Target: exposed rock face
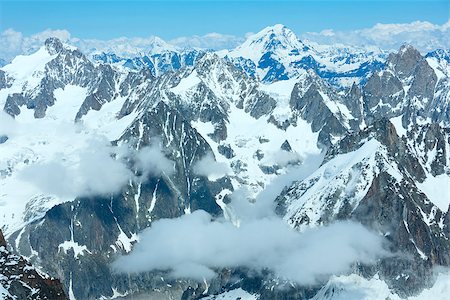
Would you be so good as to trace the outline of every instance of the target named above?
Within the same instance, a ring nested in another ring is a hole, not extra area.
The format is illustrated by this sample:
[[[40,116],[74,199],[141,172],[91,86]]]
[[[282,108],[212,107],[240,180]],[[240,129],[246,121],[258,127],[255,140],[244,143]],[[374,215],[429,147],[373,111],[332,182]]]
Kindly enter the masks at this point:
[[[331,145],[334,137],[340,136],[350,130],[349,119],[351,116],[347,108],[343,103],[343,99],[337,95],[331,87],[326,84],[313,73],[311,72],[295,85],[290,100],[290,105],[293,111],[298,112],[299,116],[311,124],[312,132],[319,132],[319,142],[327,147]]]
[[[8,87],[8,82],[5,72],[2,70],[0,70],[0,89],[2,89]]]
[[[394,75],[390,72],[386,71],[381,71],[380,73],[371,75],[363,89],[364,91],[364,95],[365,113],[366,117],[369,121],[380,115],[384,115],[388,117],[393,117],[399,114],[402,108],[401,105],[405,96],[401,81]]]
[[[445,79],[438,80],[435,70],[431,67],[426,58],[421,56],[419,52],[410,45],[406,45],[401,47],[398,53],[390,54],[387,60],[386,67],[380,72],[374,73],[368,80],[363,88],[365,109],[365,114],[366,122],[370,123],[381,116],[388,117],[392,117],[403,116],[403,126],[406,127],[410,124],[414,124],[421,120],[429,118],[434,121],[443,120],[449,121],[446,112],[448,105],[448,101],[443,100],[435,101],[441,98],[443,94],[447,95],[449,89]]]
[[[353,116],[358,120],[362,120],[364,113],[363,109],[364,105],[363,100],[363,94],[361,88],[355,83],[354,82],[348,92],[344,98],[346,105],[350,111]]]
[[[49,37],[51,38],[46,39],[45,44],[44,42],[46,50],[48,51],[50,55],[56,55],[63,51],[64,47],[62,43],[59,39],[54,37]]]
[[[0,229],[0,285],[5,289],[6,294],[0,293],[0,296],[7,300],[18,299],[41,300],[63,300],[67,299],[64,292],[63,287],[59,280],[51,278],[41,272],[39,272],[23,258],[12,253],[7,248],[7,243],[4,238],[3,234]]]
[[[398,75],[400,79],[404,79],[411,76],[417,64],[423,59],[419,51],[410,45],[403,45],[400,49],[398,53],[393,53],[389,55],[387,61],[387,65],[391,66],[392,68]]]

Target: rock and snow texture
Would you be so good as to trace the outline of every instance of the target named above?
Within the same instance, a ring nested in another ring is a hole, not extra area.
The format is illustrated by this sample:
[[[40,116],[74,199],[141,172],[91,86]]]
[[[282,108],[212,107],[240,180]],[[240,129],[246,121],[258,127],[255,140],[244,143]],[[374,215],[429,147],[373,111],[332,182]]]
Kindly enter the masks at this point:
[[[448,240],[448,201],[443,205],[446,200],[445,192],[438,196],[425,188],[433,176],[430,170],[438,170],[419,163],[423,158],[414,147],[424,150],[429,140],[416,140],[421,146],[411,144],[397,136],[394,126],[385,118],[357,134],[347,136],[329,150],[321,167],[305,180],[295,183],[279,196],[277,210],[293,227],[303,230],[309,227],[320,226],[341,219],[357,220],[379,232],[387,238],[392,252],[400,251],[416,257],[416,262],[411,262],[402,268],[399,262],[405,259],[399,257],[397,263],[383,258],[378,265],[380,276],[403,297],[413,290],[420,291],[414,279],[421,275],[408,270],[412,263],[419,270],[424,270],[431,279],[432,270],[425,267],[431,262],[435,262],[439,265],[448,265],[450,258],[448,254],[450,247]],[[436,163],[434,155],[430,160],[435,164],[439,163],[441,178],[448,178],[448,154],[443,151],[444,159]],[[415,127],[408,135],[425,131],[430,134],[430,128]],[[434,139],[443,138],[434,132]],[[448,186],[436,187],[445,190]],[[362,266],[363,273],[368,271]],[[449,141],[444,134],[447,145]]]
[[[195,283],[166,277],[164,272],[123,276],[112,273],[108,266],[118,255],[132,252],[143,230],[159,219],[180,217],[200,209],[220,218],[223,214],[232,221],[241,216],[232,203],[237,196],[252,202],[271,194],[276,200],[276,212],[290,225],[299,231],[347,219],[362,223],[385,238],[390,251],[407,255],[382,259],[373,266],[355,266],[356,275],[334,278],[311,289],[258,275],[254,277],[243,269],[223,270],[218,281],[201,283],[201,294],[209,299],[254,299],[299,297],[312,298],[318,292],[326,298],[329,293],[321,288],[331,285],[355,285],[345,295],[358,295],[373,285],[381,294],[391,292],[405,298],[430,286],[433,266],[450,266],[450,222],[448,197],[450,181],[450,75],[448,51],[438,50],[423,56],[411,46],[404,46],[396,53],[339,46],[327,47],[299,40],[291,30],[277,24],[249,37],[241,46],[229,51],[181,51],[156,40],[154,50],[143,56],[122,58],[111,53],[97,53],[93,61],[78,50],[51,38],[34,54],[18,57],[0,70],[0,225],[11,242],[12,250],[30,258],[47,272],[60,278],[68,295],[77,299],[115,298],[119,295],[150,292],[164,294],[189,290]],[[291,178],[310,158],[325,156],[323,163],[303,177]],[[6,293],[0,284],[0,293]]]
[[[47,275],[36,269],[22,257],[9,252],[7,244],[0,229],[0,299],[5,300],[28,299],[57,300],[63,300],[67,299],[64,292],[62,284],[57,280],[51,278]]]

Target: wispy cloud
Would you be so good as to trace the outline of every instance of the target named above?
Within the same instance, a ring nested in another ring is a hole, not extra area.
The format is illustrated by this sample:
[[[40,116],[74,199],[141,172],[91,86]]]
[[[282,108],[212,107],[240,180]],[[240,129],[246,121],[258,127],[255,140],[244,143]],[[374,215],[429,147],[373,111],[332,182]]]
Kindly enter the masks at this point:
[[[147,147],[142,148],[136,153],[134,155],[136,162],[136,167],[142,175],[141,175],[144,179],[150,175],[154,176],[158,176],[162,173],[169,175],[174,174],[174,167],[175,163],[166,157],[162,149],[161,143],[158,140],[151,145]]]
[[[56,153],[50,160],[32,163],[20,172],[20,178],[36,186],[42,193],[63,198],[73,198],[79,196],[85,196],[104,195],[119,192],[131,180],[144,180],[149,176],[159,176],[163,173],[170,176],[174,171],[174,162],[168,159],[158,144],[154,144],[136,151],[124,144],[120,147],[113,147],[105,137],[93,135],[87,141],[85,146],[77,150],[76,157],[68,160],[63,153]],[[132,168],[127,162],[131,160],[135,162]],[[77,132],[72,138],[78,139]],[[136,176],[134,170],[138,171]]]
[[[306,39],[322,44],[333,44],[338,43],[346,45],[365,46],[374,46],[386,50],[397,50],[402,44],[407,43],[411,44],[423,52],[431,51],[437,48],[450,48],[450,18],[446,23],[439,25],[424,21],[417,21],[409,23],[383,24],[379,23],[370,28],[366,28],[362,29],[345,31],[336,31],[332,29],[324,30],[320,32],[308,32],[300,35],[301,38]]]
[[[112,155],[115,151],[107,142],[100,139],[91,139],[85,148],[80,150],[78,154],[78,161],[74,162],[67,161],[63,155],[56,157],[49,161],[32,164],[26,168],[21,173],[21,178],[33,184],[44,193],[63,198],[82,196],[87,196],[112,193],[117,192],[125,185],[132,176],[131,172],[122,161],[114,159]]]
[[[211,153],[209,153],[203,157],[194,165],[193,169],[196,174],[202,176],[208,177],[208,179],[213,181],[232,173],[232,171],[228,164],[223,162],[217,162]]]

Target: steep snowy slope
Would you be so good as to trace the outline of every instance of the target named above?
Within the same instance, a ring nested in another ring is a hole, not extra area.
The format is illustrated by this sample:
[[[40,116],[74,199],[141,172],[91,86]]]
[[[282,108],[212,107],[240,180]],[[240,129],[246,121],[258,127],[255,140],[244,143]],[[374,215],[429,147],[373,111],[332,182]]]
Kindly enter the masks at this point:
[[[387,299],[398,300],[403,299],[389,289],[389,287],[376,275],[370,279],[366,279],[360,276],[353,274],[354,275],[333,277],[318,293],[312,300],[336,300],[340,299],[357,300],[370,300]],[[435,284],[431,287],[426,289],[418,295],[407,298],[410,300],[414,300],[445,299],[450,291],[448,284],[450,278],[447,272],[438,275]]]
[[[295,184],[284,192],[278,199],[278,212],[294,227],[300,230],[329,223],[334,220],[355,219],[379,232],[386,237],[392,252],[409,253],[415,260],[397,257],[397,261],[388,258],[379,262],[378,271],[382,279],[388,283],[389,288],[394,289],[402,296],[413,294],[428,284],[427,278],[432,277],[432,266],[448,266],[450,262],[449,252],[450,246],[448,232],[448,214],[450,202],[445,197],[448,186],[441,186],[441,193],[437,197],[426,188],[434,177],[430,172],[429,164],[440,164],[440,178],[450,179],[448,161],[449,155],[447,151],[450,144],[448,137],[437,125],[434,129],[418,127],[408,134],[427,132],[428,137],[417,138],[415,147],[397,136],[394,126],[386,120],[382,120],[356,135],[350,135],[344,138],[335,146],[330,149],[322,166],[308,178]],[[371,272],[361,265],[360,270],[364,275]],[[430,153],[441,153],[443,158],[437,158]],[[418,153],[417,148],[425,152]]]

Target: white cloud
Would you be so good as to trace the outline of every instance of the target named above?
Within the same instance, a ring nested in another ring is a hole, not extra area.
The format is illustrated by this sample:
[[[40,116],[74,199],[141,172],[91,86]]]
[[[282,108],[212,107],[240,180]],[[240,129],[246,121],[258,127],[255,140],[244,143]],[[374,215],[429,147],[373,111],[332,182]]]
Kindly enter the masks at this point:
[[[26,161],[18,166],[14,173],[18,176],[17,181],[23,186],[33,186],[32,193],[49,195],[68,200],[81,196],[101,195],[118,192],[131,180],[143,180],[136,176],[133,170],[137,168],[142,176],[157,175],[163,172],[170,176],[173,172],[174,163],[165,157],[158,142],[137,151],[131,148],[128,144],[124,144],[119,147],[112,146],[107,138],[88,129],[81,123],[74,123],[49,117],[38,120],[34,119],[32,110],[23,109],[21,114],[15,119],[0,110],[0,136],[6,135],[8,139],[2,149],[3,156],[0,163],[5,168],[17,159]],[[130,162],[136,163],[130,170]]]
[[[261,163],[265,165],[277,165],[280,167],[284,167],[290,164],[293,164],[298,162],[301,161],[301,156],[296,152],[286,151],[282,149],[279,150],[272,153],[270,153],[262,159]]]
[[[72,45],[76,46],[86,53],[99,52],[112,52],[120,56],[127,57],[132,57],[140,54],[157,53],[162,51],[160,50],[175,50],[176,47],[155,36],[152,36],[144,38],[138,37],[133,38],[121,37],[109,40],[89,39],[85,39],[73,38],[69,41]]]
[[[223,162],[217,162],[211,153],[209,153],[203,157],[194,165],[193,169],[196,174],[202,176],[206,176],[209,180],[214,181],[232,173],[232,171],[228,164]]]
[[[88,138],[85,145],[77,150],[75,156],[68,160],[63,153],[57,153],[50,159],[33,163],[22,170],[20,174],[20,178],[35,185],[42,193],[56,196],[62,198],[73,198],[79,196],[105,195],[111,193],[119,192],[130,180],[138,180],[127,163],[130,157],[135,161],[135,168],[139,170],[140,176],[145,178],[150,175],[159,176],[162,172],[170,176],[174,170],[174,162],[166,158],[158,143],[143,148],[138,151],[131,150],[126,143],[120,147],[113,147],[105,137],[93,135]],[[80,139],[76,132],[72,139]]]
[[[168,159],[164,154],[160,142],[156,142],[151,145],[143,148],[138,151],[135,156],[136,160],[137,167],[141,172],[143,177],[146,177],[150,175],[157,176],[163,173],[167,175],[173,174],[174,170],[174,162]]]
[[[20,176],[23,180],[27,181],[33,184],[44,193],[63,198],[82,196],[100,195],[117,192],[132,178],[133,174],[122,161],[113,157],[116,150],[110,145],[108,141],[101,138],[90,139],[85,147],[77,151],[77,158],[68,161],[63,154],[55,155],[51,160],[39,162],[30,165],[21,171]]]
[[[3,31],[0,35],[0,58],[7,60],[12,60],[16,56],[22,54],[28,54],[34,52],[43,46],[46,39],[50,37],[56,37],[60,39],[65,42],[70,42],[70,33],[66,30],[54,30],[48,29],[30,36],[25,36],[20,32],[14,31],[16,30],[10,28]]]
[[[10,60],[17,55],[22,53],[22,43],[23,37],[21,33],[17,32],[12,29],[5,29],[0,35],[0,58],[7,60]]]
[[[379,23],[370,28],[366,28],[362,29],[345,31],[337,31],[330,29],[324,30],[320,32],[308,32],[300,35],[300,38],[309,40],[321,44],[333,44],[337,43],[346,45],[361,46],[374,46],[386,50],[397,50],[402,44],[407,43],[411,44],[423,52],[431,51],[437,48],[450,48],[450,20],[443,25],[439,25],[424,21],[417,21],[409,23],[387,24],[383,24]]]
[[[332,274],[341,274],[349,271],[352,264],[356,262],[371,263],[381,256],[386,254],[382,246],[381,237],[369,231],[359,224],[348,222],[337,223],[300,233],[295,231],[278,218],[265,218],[247,221],[236,227],[230,223],[222,220],[212,221],[210,215],[203,211],[196,211],[189,215],[185,215],[177,219],[165,219],[154,222],[151,228],[144,230],[140,236],[140,241],[129,255],[121,257],[112,265],[117,271],[134,273],[155,270],[169,270],[172,276],[201,280],[215,276],[214,269],[227,268],[242,266],[257,270],[269,269],[279,276],[303,284],[312,284]]]
[[[156,36],[142,37],[120,37],[108,40],[92,39],[81,39],[76,37],[72,37],[69,31],[65,30],[54,30],[48,29],[30,36],[23,36],[23,34],[12,29],[7,29],[0,34],[0,58],[11,60],[16,56],[20,54],[28,54],[34,52],[42,46],[47,38],[52,37],[56,37],[72,45],[77,47],[86,53],[101,52],[112,52],[124,57],[132,57],[141,54],[158,53],[162,50],[175,50],[179,48],[200,48],[220,50],[233,48],[243,42],[244,38],[231,35],[215,33],[211,33],[201,36],[196,35],[188,37],[180,37],[167,42]]]

